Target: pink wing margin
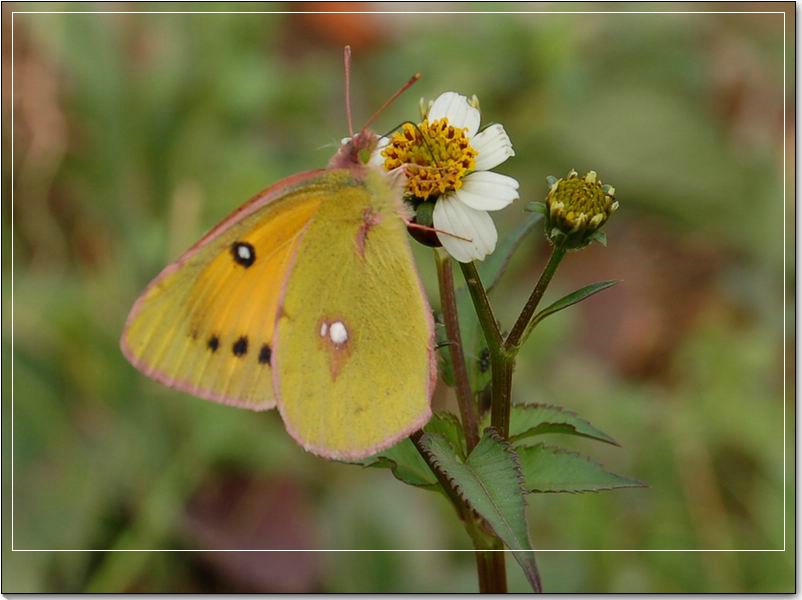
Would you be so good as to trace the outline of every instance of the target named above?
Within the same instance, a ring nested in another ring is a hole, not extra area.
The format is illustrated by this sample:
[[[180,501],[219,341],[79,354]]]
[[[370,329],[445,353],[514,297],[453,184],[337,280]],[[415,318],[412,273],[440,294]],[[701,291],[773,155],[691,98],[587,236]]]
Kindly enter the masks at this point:
[[[175,261],[163,269],[146,287],[135,302],[127,318],[120,340],[120,348],[123,354],[132,365],[147,376],[164,385],[209,400],[237,407],[258,411],[268,410],[275,407],[274,402],[259,404],[245,404],[233,398],[214,393],[185,381],[168,376],[136,357],[126,343],[126,335],[130,326],[137,317],[149,291],[164,279],[178,270],[200,250],[233,225],[273,202],[283,197],[292,189],[324,173],[327,169],[318,169],[288,177],[258,193],[210,230],[195,244]]]

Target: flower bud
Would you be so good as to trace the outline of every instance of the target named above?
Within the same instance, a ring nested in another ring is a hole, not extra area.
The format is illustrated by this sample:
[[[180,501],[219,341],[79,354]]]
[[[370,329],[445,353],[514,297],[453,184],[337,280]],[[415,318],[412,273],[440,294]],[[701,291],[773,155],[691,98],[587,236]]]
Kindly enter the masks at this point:
[[[618,207],[618,202],[614,199],[615,189],[611,186],[602,184],[595,171],[590,171],[581,179],[573,169],[566,177],[558,180],[552,177],[547,178],[550,187],[546,199],[545,214],[546,234],[551,243],[564,243],[568,249],[580,249],[595,240],[605,244],[604,234],[598,230]]]

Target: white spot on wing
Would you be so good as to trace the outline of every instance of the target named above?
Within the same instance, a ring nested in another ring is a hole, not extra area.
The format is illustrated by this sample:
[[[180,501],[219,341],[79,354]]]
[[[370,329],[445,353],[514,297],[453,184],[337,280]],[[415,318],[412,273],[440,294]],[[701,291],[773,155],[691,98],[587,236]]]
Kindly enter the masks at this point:
[[[321,337],[325,337],[327,335],[328,331],[328,324],[325,322],[323,322],[320,327],[320,335]]]
[[[329,329],[329,336],[332,342],[336,345],[341,345],[345,343],[348,339],[348,333],[346,328],[344,324],[340,321],[336,321],[332,323]]]
[[[237,253],[240,259],[244,261],[249,261],[251,258],[251,252],[249,247],[241,243],[237,248]]]

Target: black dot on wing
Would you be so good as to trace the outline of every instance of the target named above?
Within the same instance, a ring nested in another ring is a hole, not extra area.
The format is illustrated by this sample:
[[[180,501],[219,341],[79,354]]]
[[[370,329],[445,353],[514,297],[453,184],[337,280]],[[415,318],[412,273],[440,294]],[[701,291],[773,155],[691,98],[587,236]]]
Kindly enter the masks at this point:
[[[272,355],[271,349],[268,344],[263,344],[260,350],[258,358],[259,363],[264,364],[270,364],[271,358],[271,353]]]
[[[256,256],[255,250],[252,244],[247,242],[237,241],[231,245],[231,251],[234,261],[238,264],[246,268],[251,266],[255,262]]]
[[[207,347],[213,352],[214,352],[218,349],[219,345],[219,339],[216,335],[212,335],[209,339],[207,343]]]
[[[246,336],[242,336],[236,340],[232,347],[232,351],[235,356],[239,357],[244,355],[247,353],[248,345],[248,340]]]

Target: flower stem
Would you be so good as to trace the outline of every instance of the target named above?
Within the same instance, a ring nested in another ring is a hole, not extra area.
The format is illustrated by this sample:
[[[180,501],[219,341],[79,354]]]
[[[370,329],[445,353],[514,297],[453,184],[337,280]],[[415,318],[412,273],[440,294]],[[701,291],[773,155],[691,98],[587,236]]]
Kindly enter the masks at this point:
[[[507,353],[502,335],[477,269],[474,263],[461,263],[462,270],[478,316],[490,353],[492,380],[491,424],[506,440],[509,435],[509,416],[511,397],[511,382],[513,363],[513,357]]]
[[[451,259],[446,253],[435,249],[434,253],[437,270],[441,304],[454,374],[457,397],[468,453],[479,443],[479,434],[478,413],[467,371],[459,324],[459,317],[457,308]]]
[[[514,357],[503,352],[491,353],[492,390],[491,413],[491,424],[501,435],[505,440],[509,439],[510,420],[512,376],[514,365]]]
[[[565,245],[561,243],[554,246],[550,258],[525,306],[514,325],[504,344],[506,351],[514,357],[517,353],[525,337],[525,333],[530,329],[530,323],[541,300],[556,270],[567,251]]]
[[[503,338],[499,329],[498,324],[477,270],[475,265],[472,261],[471,263],[460,263],[474,306],[491,353],[495,350],[501,350],[503,347]]]

